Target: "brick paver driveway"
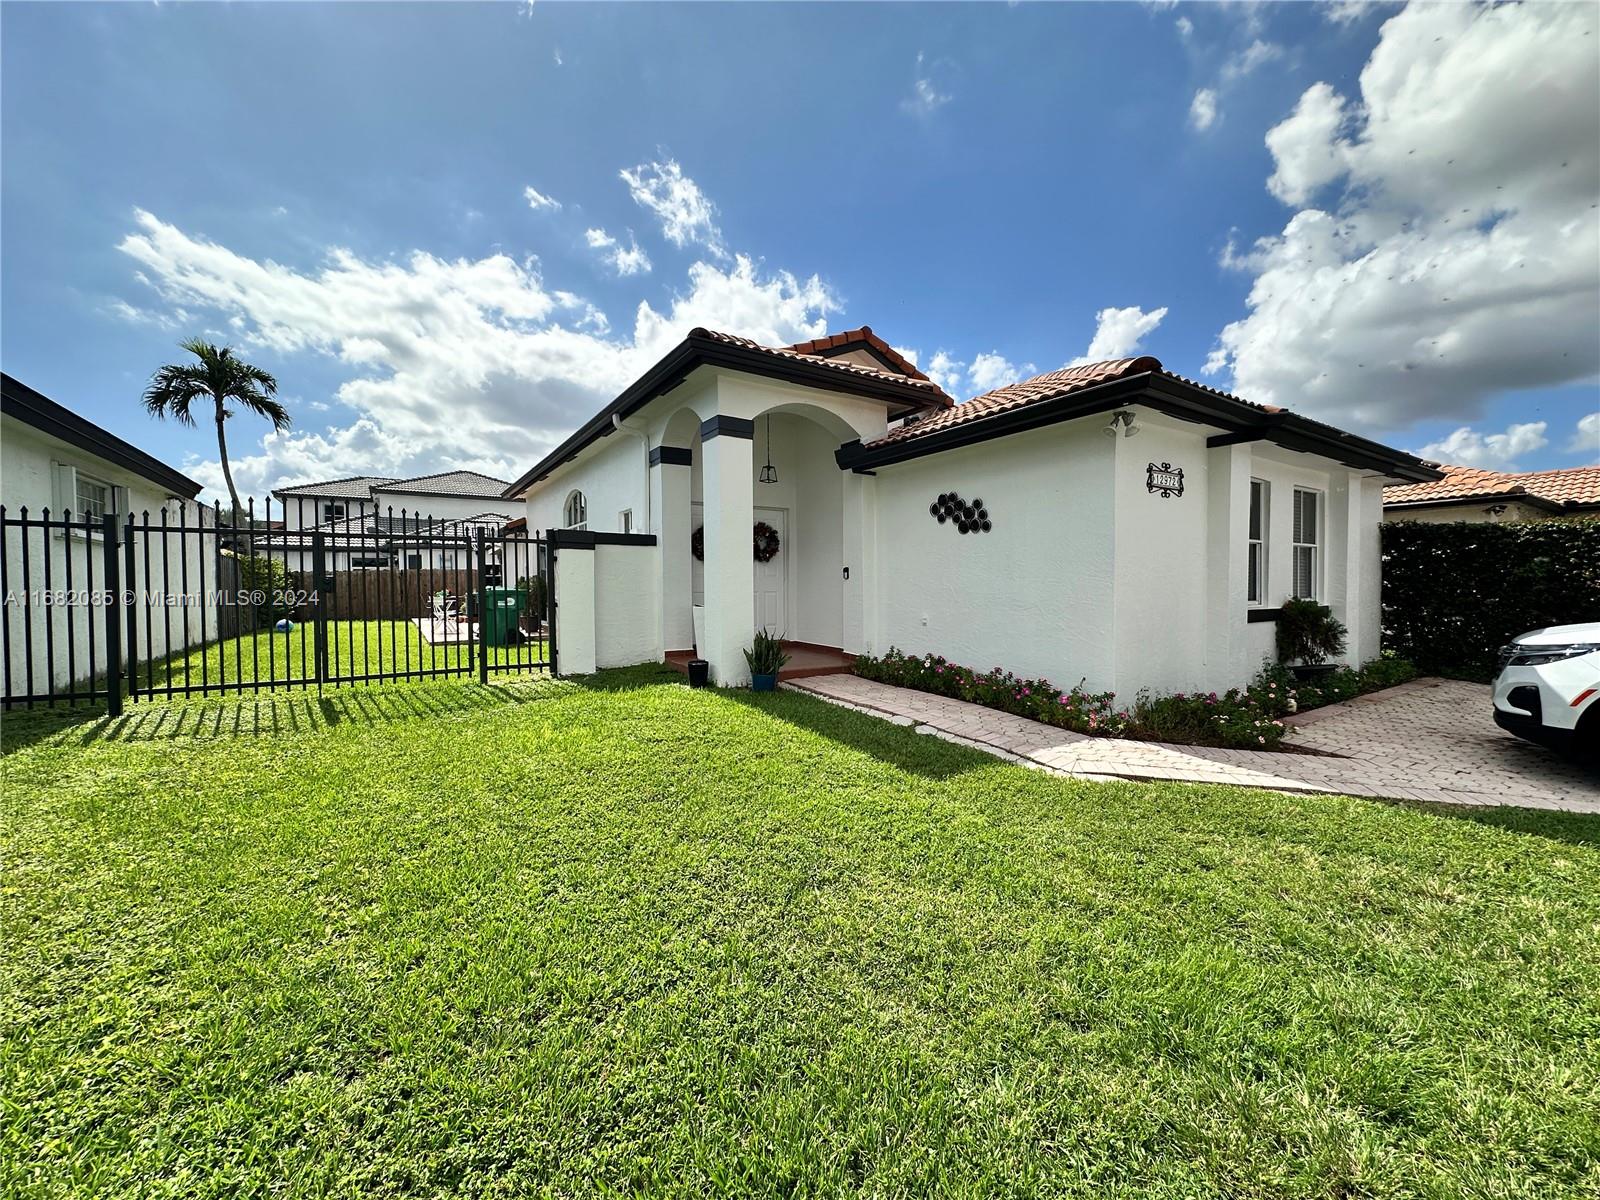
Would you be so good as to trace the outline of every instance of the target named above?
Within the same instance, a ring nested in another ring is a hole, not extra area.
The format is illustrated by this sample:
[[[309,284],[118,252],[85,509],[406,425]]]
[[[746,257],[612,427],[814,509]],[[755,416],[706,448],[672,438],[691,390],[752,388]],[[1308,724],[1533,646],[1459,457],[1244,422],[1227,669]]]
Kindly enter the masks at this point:
[[[1428,678],[1300,716],[1287,741],[1326,753],[1321,755],[1207,748],[1089,737],[967,703],[844,675],[799,680],[786,685],[1047,770],[1089,778],[1172,779],[1476,805],[1511,805],[1600,813],[1600,773],[1508,735],[1493,724],[1487,686]]]

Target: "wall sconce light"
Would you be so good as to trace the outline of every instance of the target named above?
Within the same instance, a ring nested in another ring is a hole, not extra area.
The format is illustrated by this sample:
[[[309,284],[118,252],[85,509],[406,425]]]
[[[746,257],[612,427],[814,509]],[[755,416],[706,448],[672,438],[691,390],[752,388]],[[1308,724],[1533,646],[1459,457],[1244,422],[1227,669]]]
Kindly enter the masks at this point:
[[[1122,436],[1131,438],[1140,432],[1140,427],[1134,423],[1134,413],[1130,410],[1119,410],[1114,412],[1109,423],[1103,430],[1105,436],[1115,438],[1120,431]]]
[[[778,480],[777,472],[771,460],[771,419],[769,412],[767,423],[767,463],[760,469],[759,479],[762,484],[775,484]]]

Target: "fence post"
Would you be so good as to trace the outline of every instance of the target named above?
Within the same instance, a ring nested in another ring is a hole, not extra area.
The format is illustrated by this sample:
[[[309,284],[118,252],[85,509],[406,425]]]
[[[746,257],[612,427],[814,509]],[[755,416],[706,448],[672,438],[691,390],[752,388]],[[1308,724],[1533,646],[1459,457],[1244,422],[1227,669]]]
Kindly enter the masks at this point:
[[[121,590],[118,528],[116,513],[104,513],[102,517],[104,568],[103,582],[107,597],[104,615],[105,622],[106,672],[108,716],[117,718],[123,712],[120,607],[122,601]]]
[[[488,661],[486,631],[489,613],[488,604],[488,590],[486,581],[487,551],[485,530],[481,527],[475,532],[478,587],[478,616],[476,645],[478,673],[480,684],[488,685]]]
[[[312,534],[312,575],[317,594],[314,609],[313,653],[315,661],[315,674],[319,692],[327,676],[327,652],[326,607],[331,598],[326,573],[326,547],[325,534],[319,531]]]
[[[141,599],[137,594],[137,569],[135,549],[135,519],[131,510],[127,517],[126,535],[124,543],[124,596],[126,611],[126,641],[123,648],[127,669],[128,696],[131,700],[136,694],[138,680],[137,653],[137,615]]]

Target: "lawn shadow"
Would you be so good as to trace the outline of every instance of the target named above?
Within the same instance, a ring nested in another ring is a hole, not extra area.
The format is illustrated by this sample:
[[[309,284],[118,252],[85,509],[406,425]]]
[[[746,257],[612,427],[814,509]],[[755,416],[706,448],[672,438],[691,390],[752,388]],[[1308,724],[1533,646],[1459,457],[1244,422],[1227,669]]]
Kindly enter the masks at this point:
[[[350,725],[371,726],[503,707],[551,698],[571,686],[541,677],[487,683],[421,681],[327,688],[319,695],[315,690],[267,691],[223,698],[128,703],[119,717],[108,717],[103,705],[74,710],[38,711],[6,715],[2,748],[7,754],[68,731],[79,730],[78,743],[240,738],[302,734]]]
[[[1600,846],[1600,814],[1595,814],[1521,807],[1513,805],[1483,806],[1468,806],[1412,801],[1391,801],[1396,804],[1421,810],[1430,814],[1582,846]]]
[[[716,695],[817,734],[829,740],[889,764],[908,773],[940,781],[1000,764],[1001,760],[981,750],[952,743],[939,737],[918,733],[911,728],[874,715],[843,708],[816,697],[790,691],[763,693],[727,688]]]

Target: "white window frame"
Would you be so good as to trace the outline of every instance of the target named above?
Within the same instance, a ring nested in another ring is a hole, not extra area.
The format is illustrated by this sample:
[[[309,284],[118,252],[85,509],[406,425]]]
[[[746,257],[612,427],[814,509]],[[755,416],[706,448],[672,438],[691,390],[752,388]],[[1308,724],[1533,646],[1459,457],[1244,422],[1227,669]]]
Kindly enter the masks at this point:
[[[73,516],[75,520],[99,520],[108,512],[116,513],[115,488],[111,483],[78,469],[74,478]],[[98,499],[85,500],[85,486],[103,493]]]
[[[632,515],[632,509],[624,509],[619,513],[618,520],[618,531],[624,535],[633,533]]]
[[[1296,511],[1300,508],[1299,496],[1304,495],[1314,498],[1314,517],[1310,533],[1311,541],[1300,540],[1297,535],[1305,531],[1294,529],[1296,522],[1291,519],[1291,591],[1296,599],[1309,599],[1320,602],[1322,587],[1322,533],[1325,507],[1324,494],[1321,490],[1303,487],[1294,487]],[[1310,587],[1307,593],[1301,594],[1297,588],[1300,551],[1310,549]]]
[[[587,514],[587,501],[582,491],[575,488],[565,500],[563,507],[563,519],[565,528],[580,530],[586,530],[588,525]]]
[[[1270,527],[1271,486],[1269,481],[1253,477],[1250,481],[1250,498],[1247,515],[1247,602],[1250,607],[1263,607],[1268,593],[1268,535]],[[1250,591],[1251,567],[1254,563],[1255,591]],[[1254,531],[1249,527],[1253,521]],[[1260,501],[1258,512],[1257,497]]]

